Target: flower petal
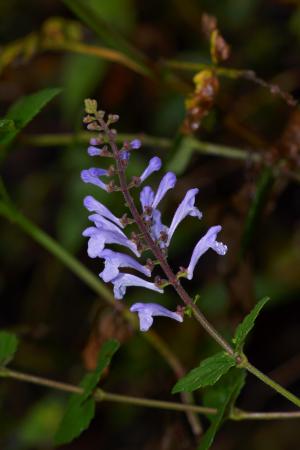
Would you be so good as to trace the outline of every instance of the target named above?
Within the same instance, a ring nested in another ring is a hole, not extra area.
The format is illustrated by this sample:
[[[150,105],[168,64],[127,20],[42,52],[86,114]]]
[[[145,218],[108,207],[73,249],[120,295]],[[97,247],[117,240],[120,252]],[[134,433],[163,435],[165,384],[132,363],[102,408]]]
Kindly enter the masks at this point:
[[[127,287],[133,286],[142,287],[159,292],[159,293],[163,293],[163,289],[158,288],[155,284],[147,281],[143,279],[132,274],[120,273],[116,278],[111,281],[114,285],[114,295],[116,299],[122,299],[126,292]]]
[[[82,180],[86,183],[90,183],[95,185],[106,191],[107,191],[107,185],[100,180],[99,177],[104,175],[107,176],[108,174],[107,170],[99,168],[89,168],[91,169],[84,170],[81,172],[81,176]]]
[[[220,255],[225,255],[227,251],[227,246],[221,242],[216,241],[217,234],[221,231],[222,227],[219,225],[210,228],[207,232],[198,242],[193,251],[190,263],[187,269],[187,277],[190,281],[193,276],[194,269],[200,257],[210,248],[211,248],[215,251]]]
[[[105,245],[108,244],[118,244],[128,248],[137,256],[141,256],[137,249],[136,244],[129,240],[124,233],[115,226],[116,225],[110,224],[118,229],[118,233],[115,229],[110,229],[103,227],[98,228],[94,227],[88,227],[83,233],[84,236],[89,236],[88,249],[88,255],[92,258],[100,257]]]
[[[131,141],[130,142],[130,148],[133,149],[139,149],[141,146],[142,145],[140,140],[139,139],[135,139]]]
[[[194,206],[195,201],[195,197],[199,190],[196,188],[187,191],[184,198],[178,207],[174,215],[169,229],[167,245],[169,245],[171,239],[177,227],[182,220],[188,215],[196,217],[200,219],[202,218],[202,214],[197,207]]]
[[[159,203],[162,199],[168,190],[173,189],[177,181],[176,176],[173,172],[167,172],[162,179],[157,190],[152,206],[154,208],[156,208]]]
[[[151,276],[151,272],[149,269],[138,262],[132,257],[126,254],[121,253],[113,251],[109,249],[105,249],[101,252],[100,257],[105,259],[105,267],[103,271],[99,275],[105,282],[109,282],[119,274],[119,267],[127,267],[132,268],[142,273],[147,276]]]
[[[166,246],[166,242],[168,234],[168,227],[162,224],[161,219],[161,213],[158,209],[154,209],[156,210],[153,210],[152,221],[152,225],[150,231],[151,237],[156,241],[158,241],[161,248],[165,248]],[[165,234],[166,239],[163,239],[163,238]]]
[[[150,176],[153,172],[160,170],[161,166],[162,165],[161,160],[159,157],[155,156],[156,157],[151,158],[147,167],[139,178],[140,178],[141,183],[145,181],[146,178]]]
[[[152,208],[152,204],[154,199],[154,193],[151,187],[149,186],[145,186],[140,193],[140,200],[144,212],[149,211],[149,208]]]
[[[96,212],[98,214],[110,220],[122,228],[124,227],[120,221],[120,219],[115,216],[108,208],[98,201],[91,196],[90,195],[85,197],[84,201],[84,205],[87,210]]]
[[[140,325],[140,331],[148,331],[151,326],[153,322],[153,316],[161,316],[168,317],[177,321],[183,322],[183,318],[180,314],[171,311],[161,305],[154,303],[136,303],[131,306],[130,311],[133,312],[137,312],[139,317]]]
[[[101,155],[102,149],[99,148],[92,145],[88,147],[87,151],[90,156],[99,156]]]

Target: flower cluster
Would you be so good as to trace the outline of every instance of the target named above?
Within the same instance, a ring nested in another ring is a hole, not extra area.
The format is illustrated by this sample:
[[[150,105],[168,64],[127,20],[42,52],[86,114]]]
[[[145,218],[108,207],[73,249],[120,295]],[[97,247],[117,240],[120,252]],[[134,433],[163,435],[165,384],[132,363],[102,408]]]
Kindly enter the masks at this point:
[[[88,218],[93,225],[85,229],[82,235],[89,238],[88,243],[88,255],[92,258],[101,258],[104,262],[104,267],[99,276],[106,282],[112,283],[115,299],[119,300],[123,298],[128,287],[136,286],[152,290],[159,293],[163,293],[164,286],[170,283],[158,277],[151,281],[152,272],[156,264],[161,264],[161,260],[167,261],[168,247],[177,228],[187,216],[202,218],[202,214],[195,205],[195,199],[198,192],[197,188],[189,189],[177,208],[169,226],[163,225],[159,205],[169,190],[174,188],[176,181],[176,175],[168,171],[162,178],[156,191],[149,186],[144,186],[140,193],[140,208],[130,207],[130,189],[141,186],[152,173],[161,169],[161,159],[156,156],[151,159],[142,174],[127,182],[125,175],[131,152],[141,147],[141,142],[137,139],[123,143],[122,147],[118,148],[115,141],[116,131],[109,126],[118,120],[118,116],[110,114],[105,122],[103,111],[98,111],[95,102],[85,104],[88,115],[85,119],[89,129],[99,131],[98,137],[91,139],[87,154],[98,157],[111,157],[115,159],[116,167],[110,165],[109,169],[93,168],[82,171],[81,177],[84,182],[93,184],[108,192],[120,190],[127,195],[126,202],[131,210],[132,219],[125,214],[122,218],[117,217],[104,205],[91,196],[87,196],[84,200],[84,205],[91,214]],[[217,225],[210,228],[206,234],[199,240],[194,249],[187,269],[182,267],[176,276],[177,280],[184,275],[187,279],[192,280],[195,267],[200,257],[210,248],[220,255],[225,255],[227,251],[227,246],[217,240],[217,235],[221,230],[221,226]],[[138,302],[132,305],[130,310],[137,313],[139,318],[141,331],[147,331],[152,325],[154,316],[164,316],[182,322],[182,308],[175,312],[171,311],[159,304]],[[154,255],[158,261],[148,259],[144,264],[136,259],[143,257],[144,251],[149,249],[149,241],[151,250],[157,249]],[[132,232],[129,237],[124,231],[127,226],[134,224],[139,225],[139,233]],[[121,253],[107,247],[110,243],[120,245],[124,249]],[[103,180],[119,175],[120,186],[116,185],[113,179],[107,183]]]

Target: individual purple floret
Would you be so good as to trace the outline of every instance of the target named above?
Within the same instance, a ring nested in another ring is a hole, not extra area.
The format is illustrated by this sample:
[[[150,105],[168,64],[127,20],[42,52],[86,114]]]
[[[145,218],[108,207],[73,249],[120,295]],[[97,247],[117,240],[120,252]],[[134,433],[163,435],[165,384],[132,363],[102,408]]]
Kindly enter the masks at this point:
[[[139,139],[135,139],[131,141],[130,144],[130,148],[133,149],[139,149],[141,146],[142,145],[140,140]]]
[[[195,217],[202,218],[202,214],[197,207],[194,206],[195,202],[195,197],[199,190],[196,188],[187,191],[186,195],[178,207],[173,217],[171,224],[169,228],[167,244],[168,246],[174,233],[177,227],[182,220],[189,215]]]
[[[90,156],[100,156],[102,152],[102,149],[99,148],[91,145],[91,146],[88,147],[87,151]]]
[[[88,211],[92,211],[108,219],[113,222],[120,227],[123,228],[123,224],[121,223],[120,219],[115,216],[107,207],[95,199],[91,196],[86,196],[84,200],[84,205]]]
[[[141,183],[145,181],[145,179],[149,177],[153,172],[160,170],[162,163],[161,164],[161,159],[158,157],[155,157],[151,158],[147,167],[144,171],[139,178],[140,178]]]
[[[191,258],[190,263],[187,269],[187,277],[190,281],[193,277],[194,269],[200,257],[210,248],[220,255],[224,256],[227,252],[227,246],[221,242],[216,241],[217,234],[221,231],[222,227],[219,225],[210,228],[206,234],[201,238],[195,247]]]
[[[168,190],[173,189],[176,183],[177,179],[175,174],[171,172],[167,172],[162,179],[160,183],[156,193],[152,204],[152,208],[157,208],[158,205],[162,199],[166,194]]]
[[[163,293],[163,289],[160,288],[154,283],[149,282],[141,278],[131,274],[120,273],[117,277],[110,281],[114,284],[114,295],[117,300],[122,299],[126,292],[127,287],[135,286],[137,287],[141,287],[159,292],[159,293]]]
[[[103,251],[105,244],[117,244],[128,248],[137,256],[141,256],[137,249],[136,244],[129,240],[124,234],[123,236],[116,232],[108,229],[95,227],[87,227],[82,234],[86,237],[89,237],[88,246],[88,255],[92,258],[101,257],[101,252]]]
[[[99,177],[102,176],[108,176],[108,171],[104,169],[98,168],[89,168],[91,169],[84,170],[81,172],[81,176],[82,180],[86,183],[90,183],[95,185],[106,191],[107,191],[107,185],[101,181]]]
[[[170,318],[175,320],[179,322],[183,322],[183,318],[179,313],[173,312],[162,306],[158,304],[154,303],[136,303],[131,306],[130,311],[133,312],[137,312],[139,317],[140,326],[140,330],[144,332],[148,331],[151,326],[152,326],[153,322],[153,316],[161,316]]]
[[[145,266],[144,266],[138,262],[132,257],[126,254],[115,252],[109,249],[105,249],[100,253],[100,257],[105,260],[105,266],[103,271],[99,275],[105,282],[109,282],[115,278],[119,275],[119,268],[131,268],[136,270],[140,272],[149,277],[151,276],[151,271]]]

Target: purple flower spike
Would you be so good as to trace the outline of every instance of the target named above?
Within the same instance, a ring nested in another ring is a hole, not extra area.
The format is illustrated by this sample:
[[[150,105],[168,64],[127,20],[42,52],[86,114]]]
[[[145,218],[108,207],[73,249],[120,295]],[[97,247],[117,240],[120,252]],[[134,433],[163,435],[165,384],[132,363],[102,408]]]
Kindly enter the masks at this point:
[[[152,206],[154,208],[156,208],[159,203],[165,195],[166,194],[168,190],[173,189],[176,183],[177,179],[175,174],[171,172],[167,172],[162,179],[157,190]]]
[[[139,149],[141,146],[142,145],[140,140],[139,139],[135,139],[131,141],[130,144],[131,149]]]
[[[202,214],[197,207],[194,206],[195,201],[195,197],[199,190],[196,188],[187,191],[186,195],[178,207],[173,217],[172,222],[169,229],[168,236],[167,245],[169,245],[171,239],[176,229],[179,224],[185,217],[189,215],[195,217],[202,218]]]
[[[134,258],[126,254],[115,252],[109,249],[105,249],[101,252],[100,257],[105,259],[105,267],[103,271],[99,275],[103,280],[105,282],[109,282],[115,278],[119,275],[119,267],[125,267],[132,268],[140,272],[149,277],[151,276],[151,271],[146,267],[137,262]]]
[[[118,244],[128,248],[137,256],[141,256],[137,249],[136,244],[129,240],[123,232],[118,228],[118,232],[114,229],[108,229],[104,227],[89,227],[82,232],[83,236],[90,238],[88,242],[88,253],[89,257],[93,258],[100,257],[105,245],[108,244]],[[112,225],[115,227],[115,225],[111,224]]]
[[[111,281],[114,285],[114,293],[115,299],[119,300],[123,298],[126,292],[127,287],[134,286],[142,287],[148,289],[156,291],[163,294],[163,289],[158,288],[155,284],[147,281],[141,278],[131,274],[121,273]]]
[[[142,190],[140,194],[140,201],[142,205],[143,211],[145,212],[147,208],[152,208],[152,206],[154,199],[154,193],[151,187],[149,186],[145,186]]]
[[[122,228],[124,227],[120,221],[120,219],[118,218],[113,214],[111,212],[108,208],[98,201],[91,196],[86,196],[83,203],[85,207],[88,211],[92,211],[108,219],[113,222],[117,225]]]
[[[179,313],[173,312],[162,306],[158,304],[152,303],[136,303],[131,306],[130,311],[133,312],[137,312],[139,317],[140,325],[140,330],[144,332],[149,330],[153,323],[153,316],[161,316],[168,317],[175,320],[179,322],[183,322],[183,318]]]
[[[81,179],[86,183],[90,183],[95,185],[106,191],[107,191],[107,185],[100,180],[99,177],[104,175],[107,176],[108,174],[107,170],[99,168],[89,168],[91,169],[83,170],[81,173]]]
[[[87,151],[90,156],[100,156],[102,151],[103,150],[99,148],[91,145],[91,146],[88,147]]]
[[[207,232],[199,241],[195,247],[193,251],[190,263],[187,269],[187,277],[190,281],[193,277],[193,273],[196,265],[201,256],[210,248],[220,255],[224,256],[227,252],[227,246],[221,242],[216,241],[217,234],[221,231],[222,227],[219,225],[210,228]]]
[[[155,156],[156,157],[151,158],[147,167],[139,178],[140,178],[141,183],[145,181],[145,179],[149,177],[153,172],[160,170],[162,164],[160,158]]]

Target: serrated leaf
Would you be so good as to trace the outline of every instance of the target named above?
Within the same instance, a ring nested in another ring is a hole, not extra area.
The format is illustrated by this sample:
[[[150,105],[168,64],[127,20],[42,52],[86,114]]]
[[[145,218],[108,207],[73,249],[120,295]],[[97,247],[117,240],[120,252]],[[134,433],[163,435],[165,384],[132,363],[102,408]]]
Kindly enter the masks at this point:
[[[58,430],[55,436],[55,441],[56,445],[61,445],[69,442],[80,435],[89,425],[94,416],[95,410],[95,401],[92,394],[98,383],[104,370],[109,364],[112,357],[119,347],[119,343],[115,340],[111,340],[104,343],[99,353],[97,366],[95,370],[84,377],[79,386],[83,388],[84,390],[83,394],[74,394],[70,397],[65,414]]]
[[[56,88],[48,88],[22,98],[12,105],[12,106],[8,111],[4,120],[8,121],[13,122],[15,127],[13,129],[9,129],[4,132],[0,134],[0,147],[7,145],[14,139],[21,129],[25,127],[39,112],[42,108],[60,92],[60,89]]]
[[[212,444],[218,430],[222,424],[226,416],[226,412],[233,406],[245,382],[246,371],[233,368],[212,388],[205,393],[203,401],[204,405],[209,405],[210,407],[214,407],[218,409],[217,415],[210,415],[211,424],[201,440],[198,450],[208,450]]]
[[[4,366],[10,362],[13,358],[18,346],[18,338],[13,334],[5,331],[1,331],[0,334],[0,366]]]
[[[252,310],[237,327],[233,341],[235,343],[237,352],[240,353],[243,349],[244,344],[247,336],[254,326],[255,321],[261,310],[270,298],[269,297],[265,297],[259,301]]]
[[[172,390],[172,393],[176,393],[184,391],[191,392],[202,387],[213,385],[232,367],[236,364],[233,356],[231,356],[224,352],[220,352],[204,360],[203,360],[199,366],[193,369],[186,375],[178,381]]]

